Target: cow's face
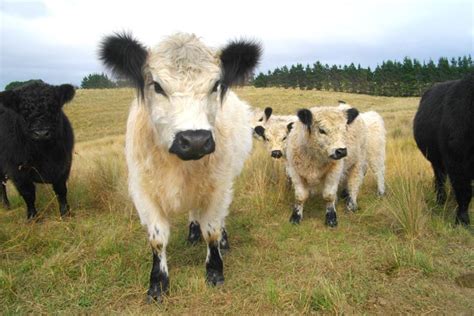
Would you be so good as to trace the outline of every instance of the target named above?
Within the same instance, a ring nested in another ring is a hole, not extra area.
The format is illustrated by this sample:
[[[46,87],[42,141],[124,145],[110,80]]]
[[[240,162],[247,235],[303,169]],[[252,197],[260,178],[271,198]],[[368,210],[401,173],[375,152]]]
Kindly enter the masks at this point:
[[[75,93],[74,87],[67,84],[59,86],[53,86],[41,83],[35,83],[10,91],[1,92],[0,101],[4,106],[13,110],[20,116],[24,127],[24,131],[28,138],[34,141],[47,141],[55,137],[61,127],[61,116],[62,106],[73,98]]]
[[[293,124],[292,122],[289,123],[285,121],[276,121],[274,122],[270,122],[264,126],[259,125],[254,129],[255,133],[261,137],[264,141],[267,148],[272,158],[278,159],[284,157],[286,149],[286,142],[288,135],[292,128]]]
[[[297,114],[300,121],[304,124],[308,134],[308,139],[309,145],[313,147],[324,156],[334,160],[338,160],[347,156],[346,136],[348,124],[351,124],[358,115],[357,109],[351,108],[346,110],[335,108],[313,108],[312,110],[302,109]]]
[[[260,56],[260,46],[254,43],[242,41],[229,43],[222,51],[218,52],[208,48],[195,35],[177,34],[169,37],[155,48],[148,50],[128,35],[123,34],[107,37],[102,44],[101,59],[114,71],[132,80],[136,85],[140,94],[139,98],[148,111],[158,140],[160,145],[183,160],[197,160],[215,151],[214,128],[218,112],[222,109],[228,87],[244,81],[257,64]]]

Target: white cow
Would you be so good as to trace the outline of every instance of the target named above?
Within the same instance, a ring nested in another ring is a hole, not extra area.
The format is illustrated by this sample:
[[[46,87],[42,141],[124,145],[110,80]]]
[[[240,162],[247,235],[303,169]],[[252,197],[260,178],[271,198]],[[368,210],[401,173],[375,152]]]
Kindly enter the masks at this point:
[[[101,44],[100,56],[105,65],[120,76],[127,78],[137,86],[137,95],[131,106],[126,131],[126,157],[129,173],[129,191],[142,222],[147,228],[153,255],[153,266],[151,271],[148,298],[158,300],[167,292],[169,281],[166,257],[166,246],[169,239],[171,219],[178,213],[191,211],[193,217],[199,221],[204,239],[207,243],[206,276],[208,284],[217,285],[224,281],[222,260],[220,252],[221,227],[232,199],[234,178],[241,172],[244,162],[250,153],[252,141],[249,106],[238,98],[228,87],[244,81],[256,66],[261,54],[261,48],[257,43],[246,41],[233,41],[219,51],[208,48],[194,35],[178,33],[167,38],[154,48],[147,49],[128,34],[116,34],[106,37]]]

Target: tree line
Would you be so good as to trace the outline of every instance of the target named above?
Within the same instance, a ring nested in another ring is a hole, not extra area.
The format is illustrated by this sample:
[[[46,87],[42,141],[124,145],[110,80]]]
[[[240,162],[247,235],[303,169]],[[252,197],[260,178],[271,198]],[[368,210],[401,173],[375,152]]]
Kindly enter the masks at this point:
[[[256,87],[269,87],[298,88],[304,90],[323,90],[386,96],[419,96],[434,83],[461,78],[470,72],[474,71],[474,64],[472,59],[470,55],[450,59],[443,57],[436,63],[432,60],[422,63],[418,60],[405,57],[402,62],[389,60],[383,62],[372,70],[370,66],[366,68],[353,64],[341,66],[324,64],[318,61],[313,64],[304,66],[300,64],[280,67],[266,73],[260,73],[250,82]]]

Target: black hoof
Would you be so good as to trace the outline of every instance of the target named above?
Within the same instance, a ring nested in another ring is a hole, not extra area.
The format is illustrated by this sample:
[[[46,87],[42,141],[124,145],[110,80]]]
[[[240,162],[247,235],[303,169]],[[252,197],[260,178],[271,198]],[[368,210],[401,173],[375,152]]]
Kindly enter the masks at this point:
[[[70,212],[70,208],[68,204],[65,204],[60,206],[60,213],[61,217],[69,216],[71,214]]]
[[[298,213],[294,212],[293,212],[289,220],[291,222],[289,223],[296,224],[300,224],[302,217]]]
[[[336,227],[338,225],[336,213],[334,212],[329,212],[331,213],[326,213],[326,217],[325,222],[328,227]]]
[[[458,225],[466,226],[466,227],[470,225],[470,219],[468,214],[466,213],[462,214],[458,214],[456,215],[455,224]]]
[[[194,221],[190,223],[189,228],[188,242],[193,245],[197,244],[200,240],[201,240],[202,236],[199,223],[195,221]]]
[[[161,274],[158,283],[151,284],[147,292],[147,301],[148,303],[152,303],[156,302],[161,303],[163,300],[163,296],[167,295],[169,292],[169,278],[165,275]]]
[[[206,281],[209,285],[214,286],[218,286],[223,285],[224,281],[224,277],[222,272],[212,269],[208,269],[206,272]]]
[[[230,248],[229,242],[228,240],[228,236],[226,231],[223,227],[221,234],[221,239],[219,243],[219,245],[221,252],[225,252],[229,250]]]
[[[27,220],[30,221],[34,220],[37,216],[37,212],[35,211],[28,211],[27,216]]]

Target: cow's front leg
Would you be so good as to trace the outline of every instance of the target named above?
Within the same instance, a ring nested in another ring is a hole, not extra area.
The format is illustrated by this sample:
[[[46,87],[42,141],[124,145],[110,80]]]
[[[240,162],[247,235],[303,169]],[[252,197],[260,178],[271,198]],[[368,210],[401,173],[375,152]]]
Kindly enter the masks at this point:
[[[0,172],[0,194],[2,201],[3,206],[7,209],[11,208],[10,207],[10,203],[8,199],[6,188],[6,184],[7,178],[4,174],[3,176]]]
[[[205,218],[201,219],[203,236],[207,244],[206,271],[206,279],[207,283],[214,286],[223,284],[224,280],[223,267],[223,262],[220,250],[221,231],[221,221],[217,219],[209,218]]]
[[[18,181],[14,180],[14,183],[18,191],[23,198],[27,206],[27,218],[28,220],[32,219],[37,215],[37,211],[35,207],[35,197],[36,199],[35,187],[34,183],[30,181]]]
[[[166,247],[169,237],[169,224],[164,221],[156,221],[156,222],[148,226],[149,239],[152,250],[153,261],[152,262],[152,267],[150,275],[150,283],[147,295],[148,302],[156,301],[161,302],[163,295],[167,294],[169,290],[169,278],[166,257]]]
[[[295,205],[294,203],[292,214],[289,221],[293,224],[299,224],[301,221],[303,217],[303,211],[304,205],[309,196],[309,190],[304,184],[300,182],[298,184],[295,180],[294,184],[295,186]]]
[[[325,224],[330,227],[335,227],[338,225],[336,212],[335,203],[337,195],[338,184],[339,180],[337,174],[330,174],[326,179],[324,185],[322,194],[323,198],[326,203]]]
[[[58,181],[53,183],[53,189],[57,197],[57,199],[59,204],[60,216],[64,216],[68,214],[70,209],[67,200],[67,190],[66,181],[64,180],[60,180]]]

